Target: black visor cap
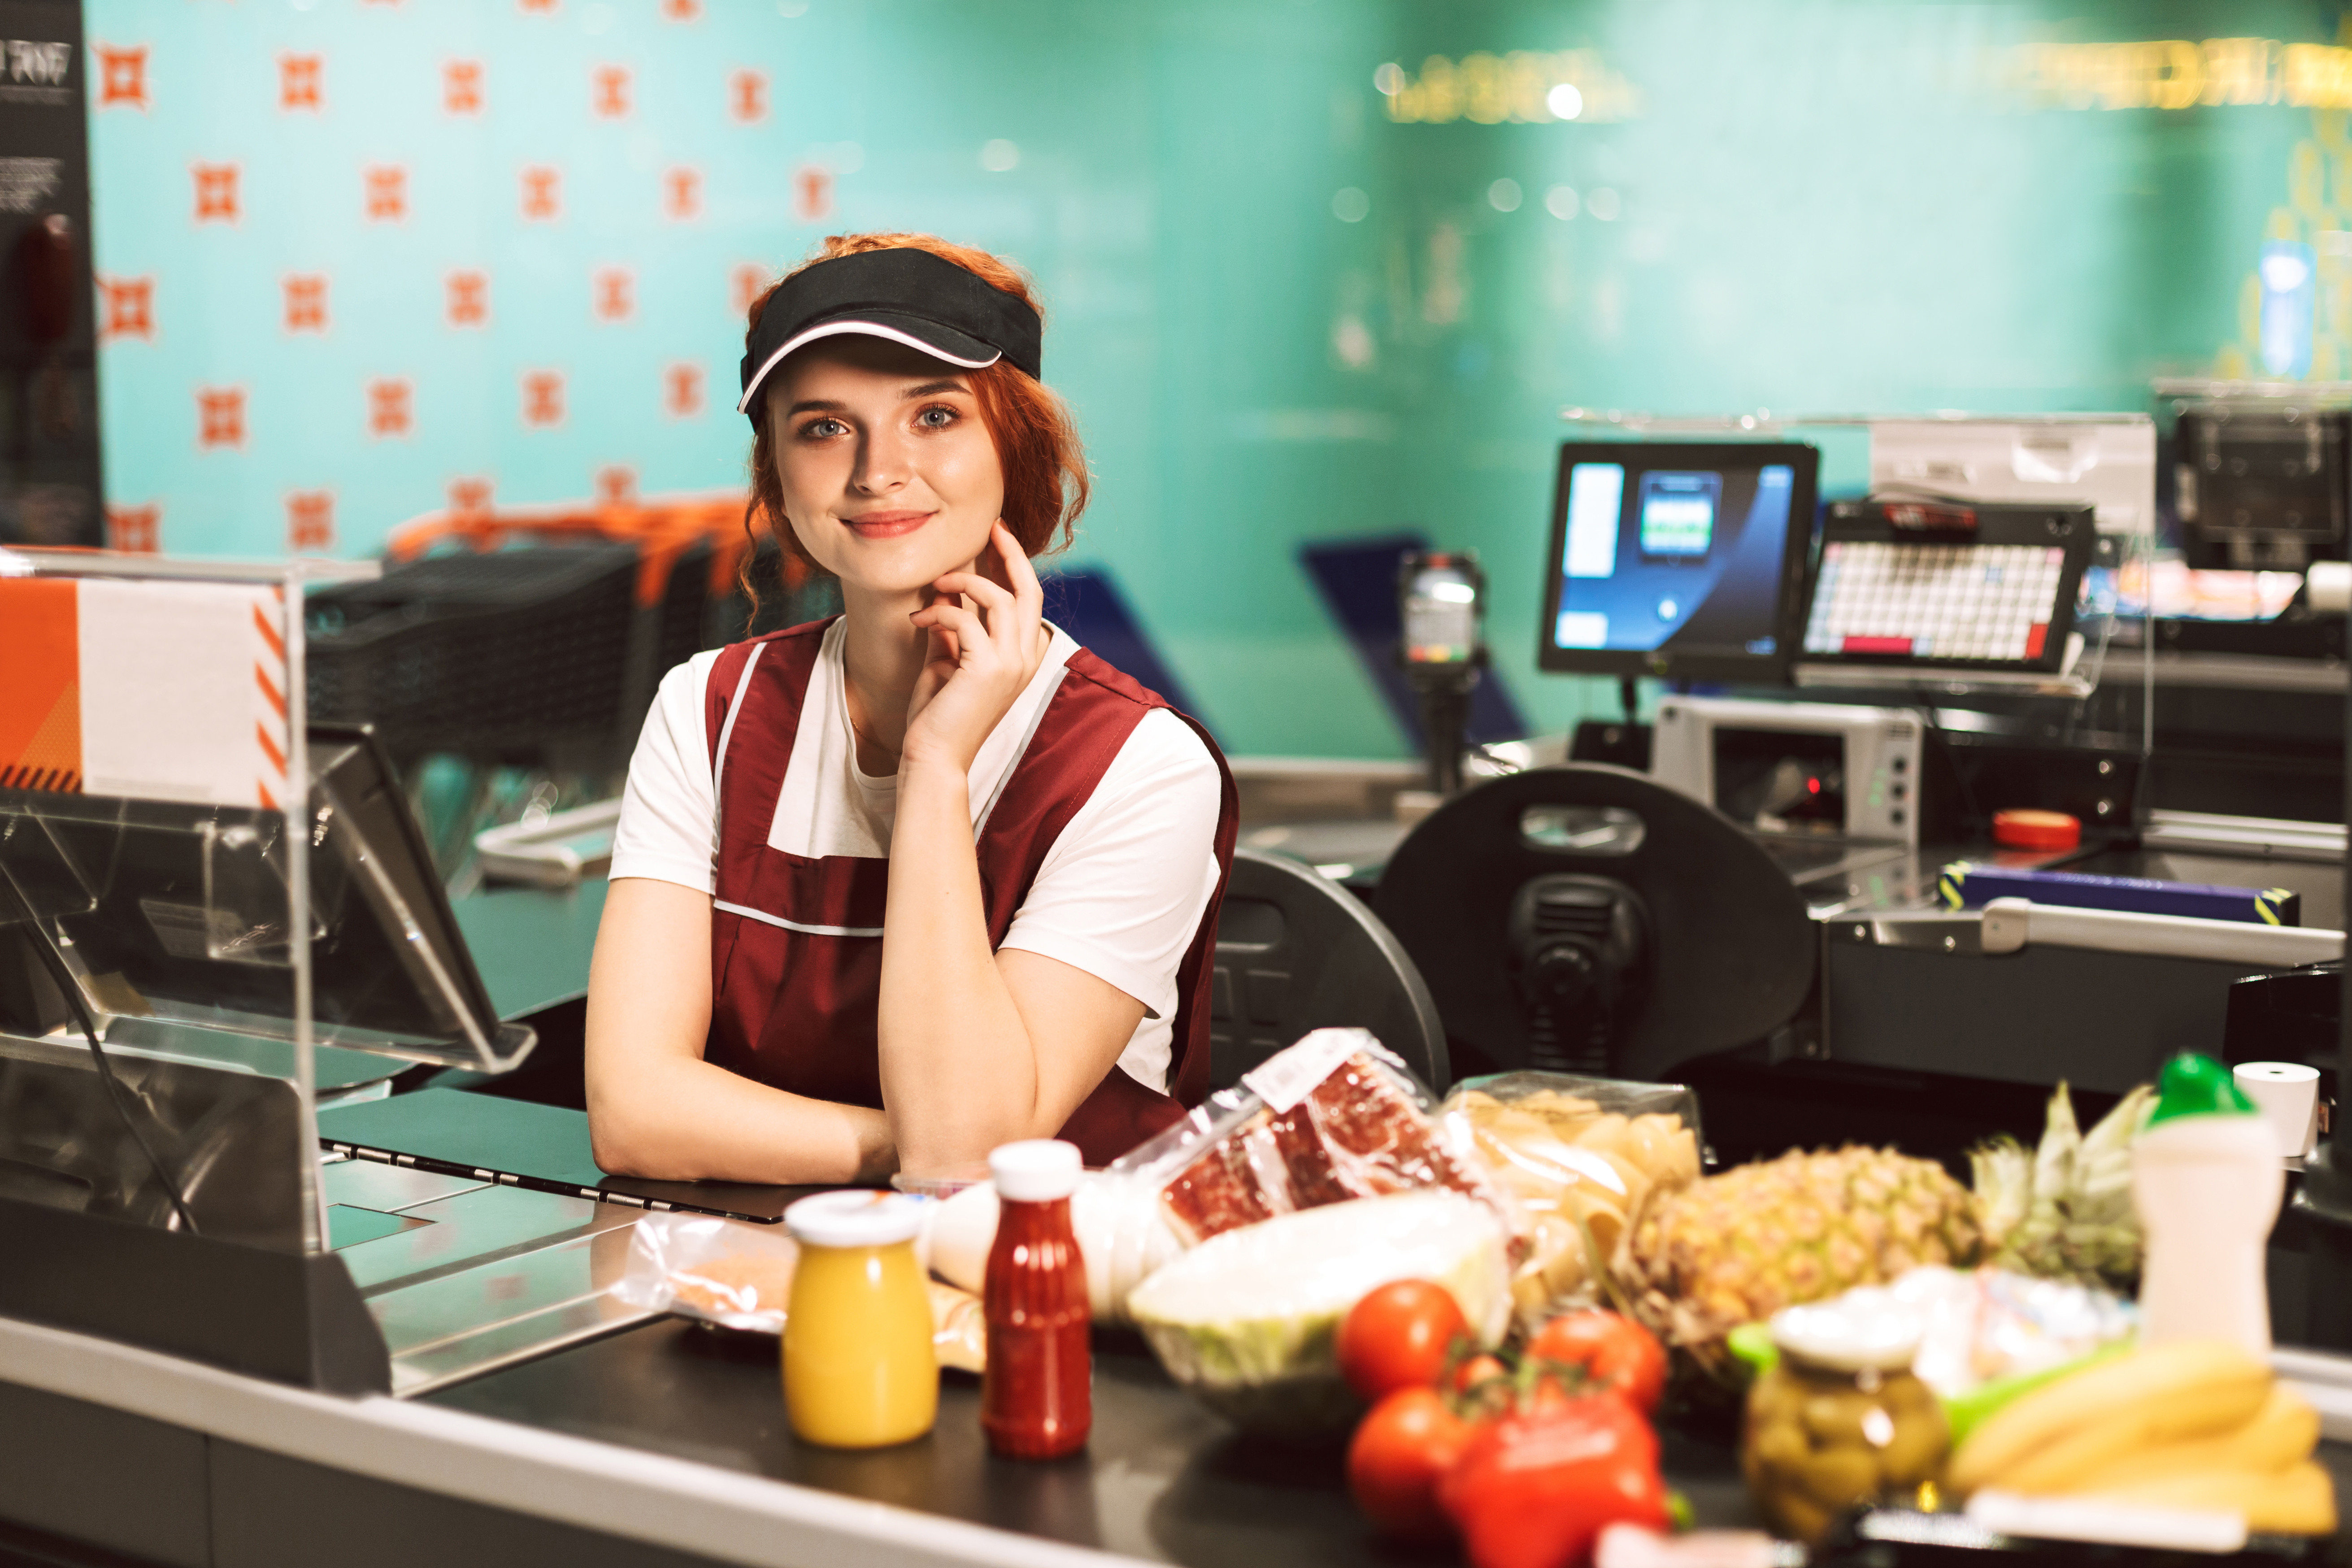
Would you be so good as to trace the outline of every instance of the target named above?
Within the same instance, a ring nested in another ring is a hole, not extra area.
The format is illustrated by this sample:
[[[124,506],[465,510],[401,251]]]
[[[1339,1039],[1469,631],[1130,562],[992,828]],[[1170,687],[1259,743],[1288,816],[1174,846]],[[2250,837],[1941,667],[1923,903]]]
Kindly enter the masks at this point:
[[[752,399],[766,377],[792,352],[821,338],[846,334],[876,336],[900,342],[965,368],[980,368],[1003,359],[1034,378],[1041,378],[1042,322],[1034,308],[954,263],[926,250],[903,247],[852,254],[812,265],[778,286],[746,340],[739,406],[758,428],[761,417]]]

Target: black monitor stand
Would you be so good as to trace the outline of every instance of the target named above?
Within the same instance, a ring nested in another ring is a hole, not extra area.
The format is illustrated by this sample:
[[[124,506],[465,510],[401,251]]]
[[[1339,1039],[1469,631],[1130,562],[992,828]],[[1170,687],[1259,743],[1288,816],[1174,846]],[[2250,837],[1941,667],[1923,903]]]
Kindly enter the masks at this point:
[[[1474,669],[1439,672],[1435,679],[1420,670],[1410,672],[1416,689],[1427,749],[1430,789],[1446,799],[1459,793],[1463,785],[1463,767],[1471,697],[1478,672]]]

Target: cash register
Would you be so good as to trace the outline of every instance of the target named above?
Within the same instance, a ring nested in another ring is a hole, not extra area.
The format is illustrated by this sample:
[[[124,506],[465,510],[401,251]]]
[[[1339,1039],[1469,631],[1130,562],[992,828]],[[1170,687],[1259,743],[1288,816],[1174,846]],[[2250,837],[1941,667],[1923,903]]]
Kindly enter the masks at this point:
[[[1870,1082],[1853,1107],[1963,1101],[1982,1087],[2010,1117],[2062,1077],[2094,1103],[2147,1079],[2172,1050],[2219,1048],[2231,982],[2341,950],[2342,873],[2294,832],[2185,842],[2147,837],[2147,731],[2126,730],[2100,694],[2142,688],[2146,640],[2117,636],[2115,584],[2143,549],[2153,516],[2154,448],[2148,420],[1902,421],[1874,451],[1871,493],[1820,504],[1814,447],[1782,438],[1563,442],[1544,562],[1537,663],[1548,672],[1664,679],[1647,745],[1649,779],[1729,817],[1793,885],[1813,929],[1819,979],[1738,1057],[1805,1080],[1759,1137],[1787,1141],[1893,1132],[1807,1123],[1802,1105],[1840,1075]],[[1609,1065],[1697,1076],[1705,1066],[1653,1041]],[[1594,812],[1570,823],[1586,847],[1639,831]],[[1614,912],[1596,924],[1591,963],[1631,950]],[[2185,882],[2231,920],[2177,913]],[[1600,724],[1586,725],[1573,756],[1608,761]],[[1415,920],[1389,879],[1376,905],[1392,921]],[[1646,939],[1660,951],[1692,936],[1653,918]],[[1958,1153],[1969,1134],[1920,1132],[1921,1146]],[[1505,954],[1491,981],[1538,969]],[[1956,864],[1998,868],[2003,876],[1947,877]],[[1594,992],[1622,1011],[1628,984]],[[1557,1018],[1525,1038],[1561,1036]]]
[[[1998,675],[2063,677],[2082,658],[2074,608],[2097,537],[2092,506],[1957,501],[1914,498],[1836,501],[1816,513],[1817,451],[1802,442],[1730,442],[1564,443],[1547,561],[1538,666],[1555,673],[1661,676],[1670,684],[1654,710],[1646,770],[1661,783],[1718,809],[1749,830],[1801,885],[1827,882],[1969,833],[1969,804],[1933,707],[1916,699],[1928,687]],[[1793,687],[1801,674],[1835,700],[1801,700]],[[1596,755],[1589,725],[1575,754]],[[1867,683],[1867,699],[1837,689]]]

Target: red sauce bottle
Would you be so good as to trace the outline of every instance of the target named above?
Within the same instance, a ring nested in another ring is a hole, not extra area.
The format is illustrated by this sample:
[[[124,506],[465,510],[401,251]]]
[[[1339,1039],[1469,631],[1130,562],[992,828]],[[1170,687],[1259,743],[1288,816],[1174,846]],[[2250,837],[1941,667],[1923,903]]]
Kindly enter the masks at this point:
[[[1029,1140],[999,1146],[989,1158],[1001,1211],[984,1279],[983,1305],[987,1344],[981,1420],[992,1450],[1003,1457],[1027,1459],[1058,1458],[1085,1447],[1091,1429],[1090,1312],[1085,1265],[1073,1232],[1069,1199],[1082,1174],[1082,1154],[1073,1143],[1051,1140]]]

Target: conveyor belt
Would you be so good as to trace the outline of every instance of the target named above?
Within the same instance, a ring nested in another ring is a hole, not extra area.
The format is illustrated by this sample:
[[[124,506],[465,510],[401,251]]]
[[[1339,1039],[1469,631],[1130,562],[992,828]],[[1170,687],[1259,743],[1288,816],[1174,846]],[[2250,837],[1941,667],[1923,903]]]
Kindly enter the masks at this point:
[[[938,1423],[929,1436],[898,1447],[856,1454],[798,1444],[784,1423],[776,1342],[667,1320],[426,1396],[425,1403],[1070,1543],[1202,1568],[1296,1568],[1399,1561],[1346,1497],[1341,1444],[1297,1448],[1244,1438],[1171,1384],[1135,1335],[1097,1332],[1094,1436],[1087,1454],[1050,1465],[998,1460],[989,1454],[978,1424],[979,1380],[946,1373]],[[1757,1528],[1727,1431],[1713,1440],[1668,1432],[1665,1462],[1671,1484],[1689,1496],[1702,1523]]]

